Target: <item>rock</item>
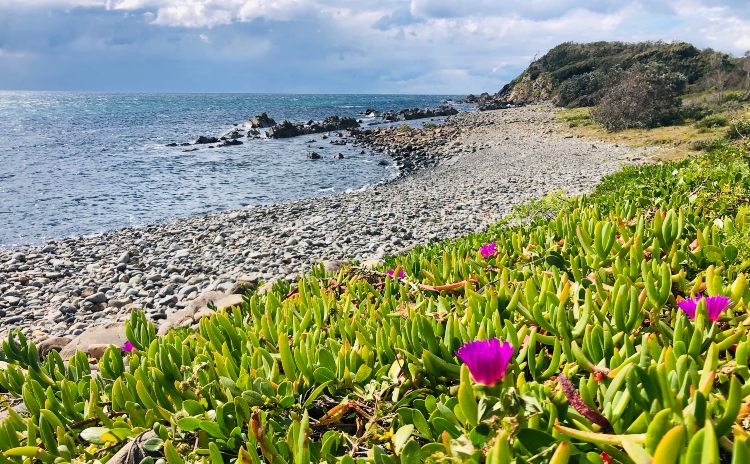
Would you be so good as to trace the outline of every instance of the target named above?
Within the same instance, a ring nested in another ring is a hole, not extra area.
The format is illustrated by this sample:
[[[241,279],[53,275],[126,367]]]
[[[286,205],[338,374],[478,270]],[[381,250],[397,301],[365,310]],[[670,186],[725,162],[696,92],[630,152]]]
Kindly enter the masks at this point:
[[[344,155],[342,153],[338,153],[334,155],[333,154],[333,159],[344,159]]]
[[[382,266],[384,264],[384,260],[376,258],[372,258],[364,261],[360,264],[363,268],[372,269]]]
[[[195,144],[205,144],[218,143],[219,139],[215,137],[200,136],[195,142]]]
[[[120,257],[118,260],[117,264],[126,264],[130,262],[130,257],[131,259],[130,253],[127,251],[125,251]]]
[[[342,266],[348,262],[341,260],[328,260],[322,262],[324,270],[328,274],[334,274],[338,273]]]
[[[309,159],[316,160],[321,158],[321,156],[319,153],[315,152],[308,152],[307,154],[307,158]]]
[[[115,322],[100,326],[89,327],[70,341],[60,352],[61,359],[66,360],[70,358],[78,351],[88,352],[89,347],[93,345],[114,345],[120,347],[124,345],[127,340],[125,333],[125,325],[121,322]]]
[[[218,147],[235,146],[239,145],[243,145],[243,142],[239,140],[231,139],[233,140],[226,140],[221,143],[221,144],[215,146]]]
[[[268,137],[277,139],[280,138],[287,138],[296,136],[358,128],[360,123],[353,118],[334,116],[330,116],[321,121],[309,121],[306,123],[301,123],[295,124],[287,120],[270,128],[268,132]]]
[[[130,300],[127,298],[113,298],[108,301],[108,305],[111,307],[116,308],[120,308],[124,307],[129,304],[130,304]]]
[[[190,255],[190,251],[187,249],[180,249],[175,252],[174,257],[175,259],[179,259],[188,257]]]
[[[276,277],[271,279],[265,283],[257,289],[257,293],[260,295],[267,293],[273,289],[273,285],[280,279]]]
[[[38,344],[38,348],[40,356],[44,357],[52,351],[52,350],[60,352],[62,349],[70,343],[72,339],[68,337],[49,337]]]
[[[210,301],[218,309],[229,307],[241,304],[243,300],[242,295],[226,294],[222,292],[214,291],[210,291],[202,294],[189,303],[187,307],[168,316],[160,325],[158,329],[158,335],[164,335],[171,329],[175,327],[182,327],[191,325],[198,320],[197,318],[204,317],[213,311],[207,308]]]
[[[104,292],[99,292],[91,295],[85,298],[84,301],[93,304],[99,304],[107,302],[107,298]]]
[[[277,124],[275,120],[267,115],[268,114],[264,112],[259,115],[254,116],[250,121],[251,127],[255,129],[260,128],[266,128],[274,126]]]
[[[175,295],[170,295],[163,298],[156,303],[160,306],[172,306],[178,302],[178,297]]]
[[[262,281],[264,276],[258,272],[246,274],[237,279],[237,280],[230,289],[228,293],[235,294],[245,294],[247,290],[252,288],[258,284]]]
[[[109,348],[110,344],[102,343],[104,344],[93,344],[88,347],[86,351],[89,357],[97,360],[97,361],[101,359],[105,351]]]
[[[418,108],[406,109],[396,112],[383,113],[383,118],[387,121],[402,121],[427,118],[449,116],[458,114],[458,110],[450,106],[439,106],[441,107],[430,109],[431,108],[420,109]]]
[[[217,309],[230,308],[228,307],[238,306],[243,303],[243,296],[238,294],[229,294],[213,302]]]
[[[126,444],[106,462],[109,464],[138,464],[145,460],[145,458],[150,457],[157,458],[158,454],[148,451],[145,447],[145,443],[154,438],[158,438],[157,434],[152,430],[147,430],[139,435],[134,439]]]

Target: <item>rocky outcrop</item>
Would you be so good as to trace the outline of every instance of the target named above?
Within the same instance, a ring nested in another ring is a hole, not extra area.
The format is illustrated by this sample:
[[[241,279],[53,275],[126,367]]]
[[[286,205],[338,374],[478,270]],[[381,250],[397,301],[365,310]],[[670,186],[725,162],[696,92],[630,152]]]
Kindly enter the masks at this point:
[[[218,143],[219,139],[215,137],[204,136],[200,136],[195,142],[195,144],[205,144]]]
[[[268,137],[276,139],[293,137],[303,135],[359,128],[359,122],[354,118],[334,116],[330,116],[321,121],[309,121],[306,123],[293,123],[287,120],[270,128],[267,133]]]
[[[442,106],[437,108],[426,108],[422,109],[418,108],[405,109],[397,112],[389,112],[383,114],[383,119],[387,121],[400,121],[447,116],[458,114],[458,110],[450,106]]]
[[[266,112],[264,112],[259,115],[257,115],[250,119],[250,127],[254,129],[263,128],[267,128],[277,125],[276,121],[272,118],[268,116]]]
[[[81,351],[92,357],[100,357],[106,347],[113,345],[121,348],[127,340],[125,333],[125,328],[124,324],[115,322],[102,326],[88,328],[69,342],[66,346],[61,349],[60,355],[64,361],[73,356],[77,351]]]
[[[524,104],[547,101],[551,99],[553,95],[553,83],[551,77],[548,73],[540,73],[532,78],[532,73],[526,72],[511,83],[504,86],[496,96],[500,99],[512,104]]]
[[[485,92],[479,95],[475,95],[471,94],[464,98],[461,102],[475,104],[479,111],[484,111],[501,109],[505,109],[514,106],[509,102],[500,93],[494,94],[490,94]]]

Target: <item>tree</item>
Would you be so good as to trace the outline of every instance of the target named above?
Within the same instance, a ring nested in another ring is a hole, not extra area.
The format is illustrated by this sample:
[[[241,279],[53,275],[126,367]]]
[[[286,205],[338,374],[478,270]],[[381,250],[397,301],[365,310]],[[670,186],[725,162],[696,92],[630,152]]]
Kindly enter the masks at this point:
[[[671,71],[664,65],[660,63],[652,63],[644,65],[638,65],[625,72],[619,82],[606,91],[599,104],[592,112],[592,119],[612,131],[634,128],[642,128],[653,127],[671,122],[675,119],[681,105],[680,96],[684,91],[688,81],[683,74]]]
[[[742,68],[746,73],[746,84],[745,84],[747,89],[750,90],[750,50],[749,50],[745,52],[744,57]]]

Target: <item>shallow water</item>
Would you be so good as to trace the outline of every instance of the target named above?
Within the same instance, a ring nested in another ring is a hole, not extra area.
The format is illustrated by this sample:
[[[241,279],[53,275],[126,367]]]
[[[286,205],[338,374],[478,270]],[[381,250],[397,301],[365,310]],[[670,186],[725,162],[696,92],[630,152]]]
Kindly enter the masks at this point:
[[[335,146],[315,135],[283,140],[261,140],[241,139],[245,145],[184,152],[185,147],[166,147],[166,143],[194,141],[199,135],[218,136],[263,110],[278,121],[321,119],[332,114],[357,117],[367,108],[385,111],[413,107],[434,107],[450,96],[358,95],[173,94],[127,94],[59,92],[0,92],[0,247],[36,243],[52,238],[93,233],[182,217],[361,188],[395,177],[394,167],[380,165],[385,157],[366,153],[349,146]],[[310,149],[321,153],[322,159],[309,161],[305,155]],[[332,159],[335,153],[344,153],[344,160]]]

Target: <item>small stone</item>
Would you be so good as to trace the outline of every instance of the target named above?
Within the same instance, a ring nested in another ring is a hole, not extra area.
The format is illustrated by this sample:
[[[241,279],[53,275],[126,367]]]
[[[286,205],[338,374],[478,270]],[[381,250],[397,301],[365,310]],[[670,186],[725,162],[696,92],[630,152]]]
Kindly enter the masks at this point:
[[[120,257],[118,261],[118,264],[126,264],[130,262],[130,257],[131,259],[130,253],[127,251],[125,251]]]
[[[84,302],[90,303],[93,304],[99,304],[107,302],[107,296],[102,292],[97,292],[85,298]]]
[[[159,300],[157,304],[160,306],[172,306],[176,303],[177,303],[178,299],[176,295],[169,295]]]

